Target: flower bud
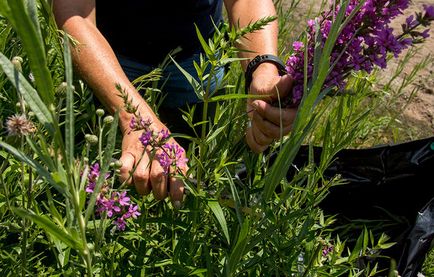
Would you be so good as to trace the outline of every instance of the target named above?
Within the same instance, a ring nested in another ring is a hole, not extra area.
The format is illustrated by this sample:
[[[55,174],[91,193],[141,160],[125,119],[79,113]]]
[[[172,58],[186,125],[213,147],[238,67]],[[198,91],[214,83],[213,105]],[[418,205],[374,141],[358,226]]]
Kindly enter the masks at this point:
[[[67,88],[67,84],[66,82],[62,82],[56,89],[55,94],[57,96],[64,97],[66,93]]]
[[[35,116],[35,113],[31,111],[29,111],[28,114],[29,117],[31,117]]]
[[[95,135],[86,134],[85,137],[85,138],[88,144],[89,143],[90,145],[94,145],[98,143],[98,137]]]
[[[102,117],[105,113],[103,109],[97,109],[96,112],[97,116]]]
[[[50,103],[52,104],[49,104],[49,107],[48,107],[51,112],[55,113],[56,112],[56,108],[54,104]]]
[[[107,116],[106,116],[103,121],[104,124],[111,124],[114,120],[113,116],[109,116],[111,115]]]
[[[23,60],[20,56],[17,56],[13,57],[11,61],[17,71],[22,72],[22,66]]]
[[[119,167],[120,169],[123,165],[122,161],[118,160],[116,160],[115,163],[115,168],[119,169]]]

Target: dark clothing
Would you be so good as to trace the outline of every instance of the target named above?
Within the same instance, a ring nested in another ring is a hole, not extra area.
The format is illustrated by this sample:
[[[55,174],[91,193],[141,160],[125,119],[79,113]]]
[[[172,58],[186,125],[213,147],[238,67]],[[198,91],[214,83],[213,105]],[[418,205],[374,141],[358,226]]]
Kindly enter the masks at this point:
[[[117,54],[132,58],[142,63],[150,65],[158,65],[166,56],[172,50],[180,46],[183,50],[175,56],[181,59],[202,51],[196,32],[195,25],[197,25],[202,35],[207,39],[213,34],[215,28],[222,20],[222,0],[189,0],[167,1],[143,0],[127,0],[123,1],[107,0],[96,0],[96,14],[97,26]]]

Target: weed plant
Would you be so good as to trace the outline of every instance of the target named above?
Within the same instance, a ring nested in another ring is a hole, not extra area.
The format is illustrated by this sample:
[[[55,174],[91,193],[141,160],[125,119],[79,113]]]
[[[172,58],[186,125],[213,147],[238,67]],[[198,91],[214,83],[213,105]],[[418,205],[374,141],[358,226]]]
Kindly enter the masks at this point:
[[[118,117],[106,115],[96,105],[91,91],[73,72],[69,46],[75,42],[55,26],[49,3],[44,0],[0,0],[0,9],[0,107],[0,206],[0,272],[8,276],[22,275],[55,276],[139,276],[164,275],[231,276],[235,275],[312,276],[368,276],[393,274],[393,269],[379,268],[374,262],[361,265],[360,260],[369,257],[381,259],[381,251],[392,244],[385,237],[364,229],[351,249],[346,246],[346,239],[332,234],[333,215],[325,215],[318,206],[331,186],[342,185],[346,182],[339,175],[327,180],[323,173],[339,150],[364,143],[376,129],[371,126],[372,110],[365,104],[376,105],[384,99],[372,88],[377,73],[353,75],[347,89],[354,92],[324,100],[318,105],[321,83],[328,68],[327,59],[344,15],[338,15],[331,35],[318,63],[320,76],[309,88],[309,93],[302,102],[291,135],[274,144],[264,155],[253,154],[246,146],[243,139],[246,120],[245,101],[250,96],[243,94],[243,80],[234,46],[243,34],[255,31],[276,18],[265,18],[240,30],[223,25],[208,42],[198,33],[204,52],[201,62],[194,65],[200,78],[196,80],[184,73],[205,105],[199,121],[194,121],[195,105],[184,111],[184,117],[195,135],[173,134],[191,140],[187,155],[190,169],[184,180],[188,192],[181,209],[175,209],[169,200],[156,201],[152,195],[141,196],[118,182],[116,159],[119,155]],[[127,191],[131,201],[137,203],[141,216],[126,219],[126,229],[122,231],[112,224],[116,220],[106,213],[96,211],[95,205],[102,190],[121,193]],[[302,168],[296,168],[291,176],[286,176],[301,144],[321,145],[323,149],[319,164],[313,163],[315,153],[310,151],[309,164]],[[145,97],[157,108],[160,89],[155,84],[159,75],[158,70],[136,81],[137,86],[147,86]],[[222,83],[213,92],[205,85],[219,67],[228,67]],[[86,192],[90,174],[97,161],[100,169],[92,194]],[[301,1],[291,1],[289,6],[278,6],[281,14],[290,15]],[[5,124],[15,115],[24,115],[26,123],[18,122],[13,126]],[[28,132],[12,136],[11,130],[30,123]],[[289,32],[298,23],[289,21],[280,23]],[[218,106],[212,118],[207,111],[210,104]],[[392,87],[384,86],[383,91],[391,93]]]

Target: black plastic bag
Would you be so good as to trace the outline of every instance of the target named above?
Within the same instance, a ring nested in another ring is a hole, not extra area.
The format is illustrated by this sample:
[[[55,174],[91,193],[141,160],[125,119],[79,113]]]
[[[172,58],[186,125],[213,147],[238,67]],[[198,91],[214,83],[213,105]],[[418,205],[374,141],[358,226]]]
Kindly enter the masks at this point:
[[[413,228],[409,234],[398,266],[398,270],[401,274],[402,277],[416,277],[422,265],[426,255],[432,244],[434,237],[434,197],[419,213]]]
[[[402,277],[416,276],[420,269],[433,239],[434,227],[434,204],[432,199],[434,195],[434,137],[400,144],[380,146],[366,149],[346,149],[341,151],[336,155],[336,159],[326,171],[325,176],[332,177],[339,173],[349,183],[344,185],[332,187],[329,194],[320,205],[327,214],[337,214],[339,219],[349,222],[357,220],[364,222],[373,221],[382,222],[392,218],[396,219],[395,224],[381,225],[382,230],[376,230],[387,233],[397,244],[385,252],[385,254],[399,261],[398,268]],[[308,160],[308,146],[302,146],[294,162],[297,167],[305,165]],[[315,158],[320,157],[321,148],[314,148]],[[287,177],[290,178],[295,173],[290,170]]]

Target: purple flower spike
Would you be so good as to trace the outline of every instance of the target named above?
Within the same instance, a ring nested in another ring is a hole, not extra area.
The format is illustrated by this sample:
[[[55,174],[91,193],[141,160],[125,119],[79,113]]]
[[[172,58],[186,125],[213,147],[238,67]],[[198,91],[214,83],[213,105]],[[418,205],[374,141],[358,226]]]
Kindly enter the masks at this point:
[[[434,18],[434,6],[424,6],[426,12],[423,16],[417,13],[416,16],[409,16],[403,26],[403,34],[395,35],[389,25],[393,19],[409,7],[409,0],[366,0],[363,5],[354,15],[338,36],[330,57],[330,64],[333,65],[324,83],[323,90],[330,89],[337,91],[344,89],[346,84],[346,79],[350,72],[362,70],[369,73],[377,66],[383,68],[387,67],[387,58],[390,53],[396,57],[405,49],[416,42],[429,36],[428,31],[419,32],[415,29],[420,26],[428,26]],[[320,17],[308,21],[308,30],[306,46],[300,40],[293,43],[293,52],[286,62],[287,73],[293,77],[292,98],[286,102],[298,105],[303,95],[304,89],[304,69],[305,53],[308,55],[307,75],[308,79],[312,79],[316,38],[319,36],[315,33],[320,31],[320,43],[324,45],[331,29],[332,22],[339,12],[341,6],[337,5],[328,11],[323,12]],[[359,4],[359,0],[350,0],[345,14],[349,17]]]

